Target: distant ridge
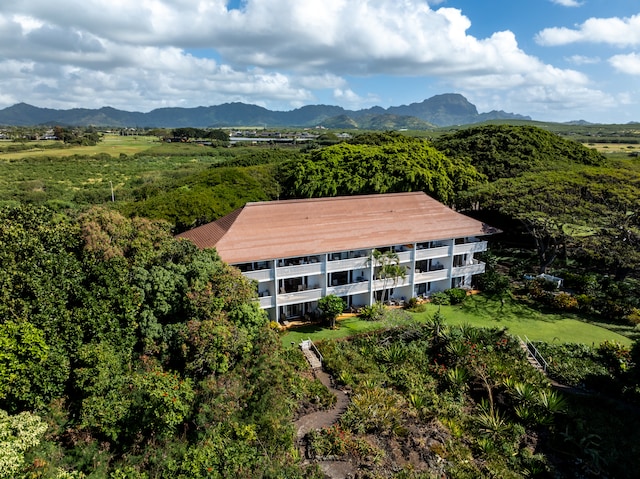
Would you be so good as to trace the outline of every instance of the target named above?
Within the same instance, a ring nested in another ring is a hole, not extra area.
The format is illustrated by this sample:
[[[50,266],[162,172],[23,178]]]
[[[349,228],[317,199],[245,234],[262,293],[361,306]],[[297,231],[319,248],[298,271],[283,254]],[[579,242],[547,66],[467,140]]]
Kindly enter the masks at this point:
[[[435,96],[419,103],[383,108],[378,106],[356,111],[347,110],[339,106],[321,105],[309,105],[289,111],[273,111],[259,106],[237,102],[205,107],[185,108],[159,108],[146,113],[124,111],[109,107],[94,109],[77,108],[66,110],[42,108],[22,103],[0,110],[0,125],[13,126],[61,125],[76,126],[143,127],[175,128],[180,127],[234,127],[264,125],[272,127],[305,127],[324,126],[328,128],[394,129],[401,128],[426,129],[444,126],[467,124],[499,119],[531,120],[531,117],[500,111],[482,113],[462,95],[449,93]]]

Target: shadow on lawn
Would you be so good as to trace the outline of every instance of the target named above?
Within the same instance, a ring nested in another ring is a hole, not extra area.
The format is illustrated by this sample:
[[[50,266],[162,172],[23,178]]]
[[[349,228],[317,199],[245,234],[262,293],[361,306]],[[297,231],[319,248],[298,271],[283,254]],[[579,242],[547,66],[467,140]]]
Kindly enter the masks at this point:
[[[515,298],[509,297],[503,299],[497,296],[481,295],[476,295],[467,299],[460,307],[461,311],[466,313],[483,319],[492,320],[498,323],[505,321],[508,322],[516,322],[524,319],[531,320],[542,321],[551,323],[563,318],[558,317],[556,312],[553,312],[535,303],[531,304]],[[575,318],[575,315],[569,314],[565,314],[563,316]]]

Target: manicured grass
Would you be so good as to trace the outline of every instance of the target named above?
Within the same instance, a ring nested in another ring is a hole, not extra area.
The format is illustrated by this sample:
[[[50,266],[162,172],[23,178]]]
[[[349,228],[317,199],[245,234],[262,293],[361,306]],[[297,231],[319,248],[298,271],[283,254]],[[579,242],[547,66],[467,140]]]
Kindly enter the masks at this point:
[[[606,340],[615,341],[629,347],[632,343],[631,339],[606,328],[581,320],[578,316],[569,314],[546,313],[530,307],[524,303],[509,299],[505,300],[504,307],[500,301],[481,295],[475,295],[468,298],[462,305],[452,306],[439,306],[428,304],[426,312],[411,314],[417,322],[424,322],[439,311],[443,316],[447,324],[454,325],[467,324],[477,327],[488,327],[505,328],[513,335],[551,343],[566,343],[599,344]],[[307,326],[284,333],[282,339],[284,347],[290,347],[292,342],[295,346],[304,339],[310,338],[315,341],[345,337],[359,333],[392,326],[394,325],[386,321],[368,322],[353,317],[338,322],[339,329],[333,330],[317,325]]]

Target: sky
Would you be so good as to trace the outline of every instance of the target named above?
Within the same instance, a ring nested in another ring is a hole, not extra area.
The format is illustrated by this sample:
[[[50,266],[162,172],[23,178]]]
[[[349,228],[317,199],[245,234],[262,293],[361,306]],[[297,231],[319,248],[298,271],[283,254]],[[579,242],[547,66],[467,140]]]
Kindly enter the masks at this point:
[[[461,93],[482,112],[501,110],[526,115],[542,122],[584,120],[595,123],[624,123],[640,120],[640,2],[635,0],[18,0],[0,1],[0,109],[22,102],[41,107],[65,109],[110,107],[144,112],[163,107],[191,107],[243,102],[286,111],[310,104],[338,105],[348,109],[396,106],[419,102],[438,94]]]

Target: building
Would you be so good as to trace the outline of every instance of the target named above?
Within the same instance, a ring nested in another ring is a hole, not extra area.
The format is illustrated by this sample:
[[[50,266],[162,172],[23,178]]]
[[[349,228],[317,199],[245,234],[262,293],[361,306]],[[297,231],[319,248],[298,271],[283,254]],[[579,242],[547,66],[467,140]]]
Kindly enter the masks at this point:
[[[386,288],[389,298],[399,301],[414,296],[424,296],[453,287],[469,287],[473,275],[484,272],[485,265],[473,257],[475,253],[485,251],[487,244],[482,237],[498,232],[495,228],[456,212],[421,192],[386,194],[248,203],[243,207],[216,221],[182,233],[178,237],[190,239],[200,248],[215,247],[223,261],[238,267],[245,276],[257,282],[260,305],[276,321],[301,317],[314,312],[321,297],[332,294],[342,297],[350,308],[372,304]],[[394,251],[405,277],[379,279],[379,266],[370,257],[374,249],[382,252]]]

